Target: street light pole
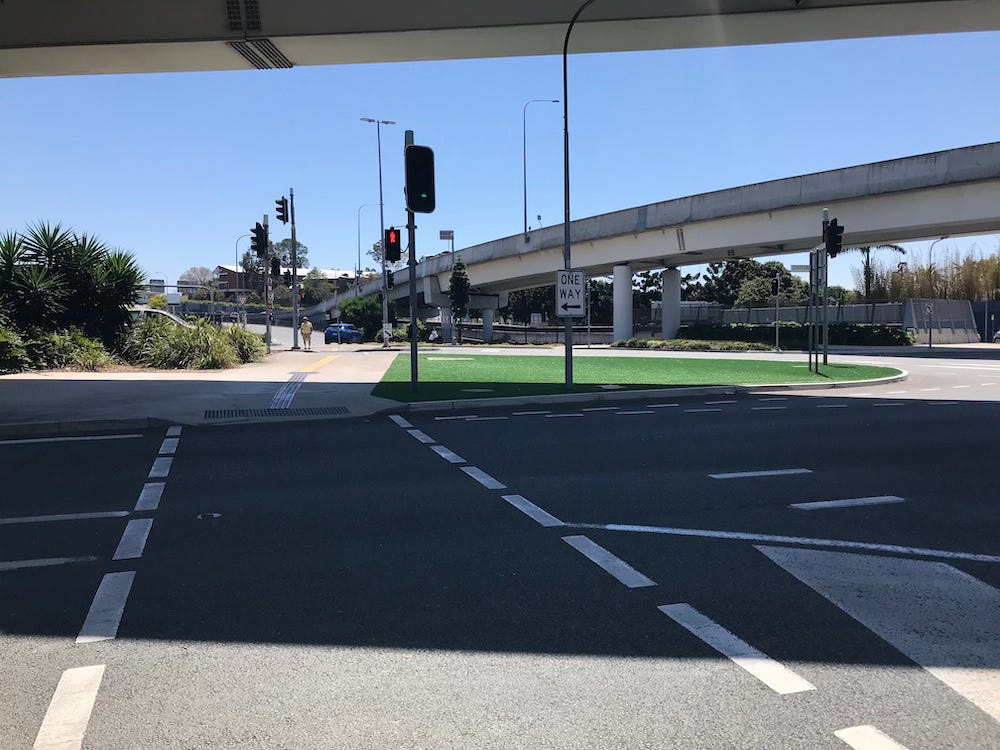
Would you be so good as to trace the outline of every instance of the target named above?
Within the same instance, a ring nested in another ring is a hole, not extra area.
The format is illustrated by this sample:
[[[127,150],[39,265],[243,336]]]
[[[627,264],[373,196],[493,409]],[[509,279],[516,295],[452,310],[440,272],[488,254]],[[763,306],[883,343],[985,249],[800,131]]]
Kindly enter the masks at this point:
[[[356,285],[355,283],[356,296],[360,296],[360,281],[361,259],[361,244],[360,221],[361,210],[366,207],[371,207],[381,205],[379,204],[363,204],[358,208],[357,225],[357,231],[358,235],[357,240],[357,250],[358,256],[356,270]]]
[[[389,320],[388,311],[388,294],[386,274],[384,239],[385,234],[384,221],[384,206],[381,153],[380,130],[381,124],[391,125],[396,124],[395,121],[380,120],[372,118],[361,118],[361,121],[376,124],[378,153],[380,225],[380,241],[383,245],[381,253],[383,312],[383,349],[389,346],[385,330]]]
[[[240,288],[240,276],[241,260],[238,249],[238,244],[241,239],[249,237],[251,234],[243,234],[237,238],[235,243],[236,263],[236,273],[237,289],[234,293],[234,303],[236,303],[237,310],[239,309],[238,298],[237,296]]]
[[[568,271],[572,270],[571,261],[570,222],[570,156],[568,90],[568,47],[571,33],[576,22],[584,10],[596,0],[586,0],[576,11],[569,24],[564,38],[563,55],[563,92],[564,114],[564,256],[564,270]],[[565,327],[565,382],[568,388],[573,385],[572,330],[572,318],[566,318]]]
[[[929,253],[929,267],[928,271],[929,275],[929,294],[931,298],[934,298],[933,282],[933,249],[936,244],[948,238],[949,236],[945,235],[936,240],[931,243]]]
[[[537,99],[533,99],[526,102],[523,107],[522,114],[522,129],[523,141],[522,146],[523,168],[524,224],[524,230],[525,242],[528,242],[527,207],[527,183],[526,172],[527,168],[526,149],[526,111],[528,106],[532,103],[538,102],[559,103],[559,100]]]

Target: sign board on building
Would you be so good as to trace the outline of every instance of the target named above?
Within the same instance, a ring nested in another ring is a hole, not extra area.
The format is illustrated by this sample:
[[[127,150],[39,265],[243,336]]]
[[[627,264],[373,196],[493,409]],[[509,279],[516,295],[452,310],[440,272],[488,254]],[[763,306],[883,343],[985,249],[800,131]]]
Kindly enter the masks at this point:
[[[794,273],[810,273],[810,266],[807,264],[793,264],[790,270]]]
[[[556,273],[555,295],[555,312],[558,317],[584,317],[584,299],[585,277],[583,271],[575,270],[563,270]]]
[[[169,292],[165,294],[166,298],[167,305],[179,305],[181,302],[181,295],[179,292],[175,292],[171,293]]]

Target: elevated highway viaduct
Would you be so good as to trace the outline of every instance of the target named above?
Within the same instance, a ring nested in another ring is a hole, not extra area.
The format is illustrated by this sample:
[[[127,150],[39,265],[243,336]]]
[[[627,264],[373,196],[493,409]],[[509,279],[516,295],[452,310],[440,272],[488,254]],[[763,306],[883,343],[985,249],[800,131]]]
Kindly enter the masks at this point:
[[[571,221],[572,265],[592,276],[614,276],[614,338],[629,338],[632,334],[631,280],[634,271],[663,268],[663,337],[675,336],[680,314],[680,268],[686,265],[805,251],[821,243],[821,209],[826,208],[845,226],[844,245],[856,246],[1000,231],[1000,141],[980,145],[809,174],[664,201]],[[487,328],[510,291],[553,284],[556,270],[562,268],[563,226],[558,225],[458,250],[465,263],[474,292],[472,307],[483,310]],[[448,253],[425,259],[417,265],[417,294],[422,305],[447,309],[452,256]],[[395,272],[391,299],[409,297],[408,272]],[[335,312],[342,295],[315,309]],[[377,293],[381,281],[372,281],[361,292]]]

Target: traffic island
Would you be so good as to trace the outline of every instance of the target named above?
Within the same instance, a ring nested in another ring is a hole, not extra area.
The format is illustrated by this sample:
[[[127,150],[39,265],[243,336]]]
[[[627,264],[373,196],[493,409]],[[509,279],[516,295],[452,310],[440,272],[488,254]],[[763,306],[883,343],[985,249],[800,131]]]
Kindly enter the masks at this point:
[[[569,389],[564,383],[564,358],[547,356],[500,356],[457,353],[418,354],[419,382],[415,391],[410,384],[410,355],[399,355],[372,391],[372,395],[404,402],[445,401],[644,391],[656,389],[757,386],[833,387],[858,382],[868,383],[903,378],[906,374],[896,368],[851,364],[831,364],[821,366],[819,375],[810,371],[806,363],[763,360],[744,360],[623,357],[579,357],[574,359],[574,383]]]

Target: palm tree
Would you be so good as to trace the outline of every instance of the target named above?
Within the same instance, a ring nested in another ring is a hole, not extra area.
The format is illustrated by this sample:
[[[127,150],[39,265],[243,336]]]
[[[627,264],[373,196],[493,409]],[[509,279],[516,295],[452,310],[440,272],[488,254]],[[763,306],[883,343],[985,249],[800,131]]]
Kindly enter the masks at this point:
[[[60,223],[52,225],[45,221],[39,221],[29,226],[27,233],[23,236],[26,261],[43,266],[50,269],[55,269],[62,265],[65,254],[69,252],[76,242],[75,235],[71,229],[64,229]]]
[[[898,245],[890,243],[882,244],[845,247],[844,251],[859,251],[863,254],[862,271],[864,290],[864,300],[867,304],[870,300],[873,273],[872,272],[870,253],[872,249],[885,249],[904,254],[906,252],[904,248]]]

